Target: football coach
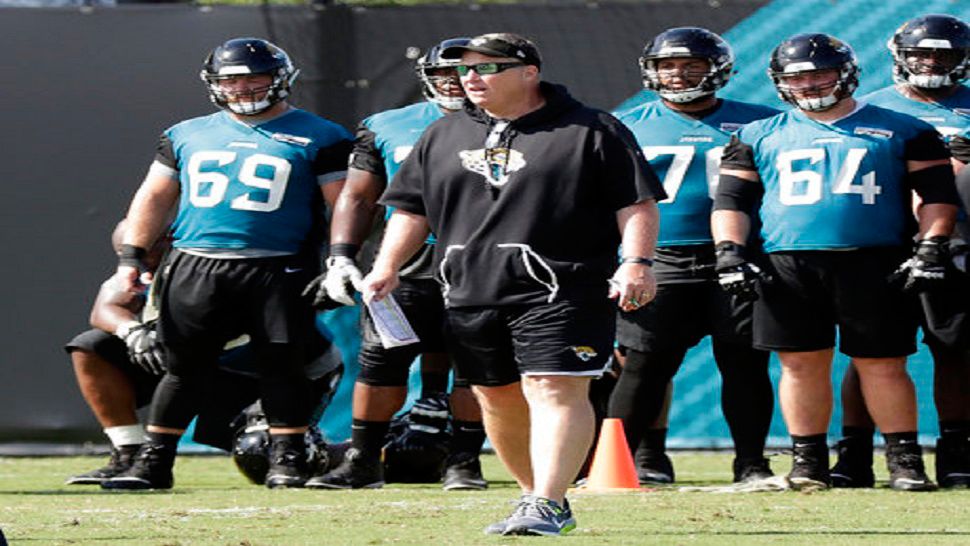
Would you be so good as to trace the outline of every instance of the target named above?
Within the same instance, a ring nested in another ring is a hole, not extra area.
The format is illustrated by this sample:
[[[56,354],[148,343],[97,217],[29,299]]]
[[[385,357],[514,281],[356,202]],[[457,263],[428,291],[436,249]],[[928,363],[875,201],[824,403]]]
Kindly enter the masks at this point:
[[[612,352],[617,305],[628,312],[650,302],[657,287],[651,267],[658,222],[656,202],[666,195],[628,130],[611,115],[588,107],[571,97],[564,87],[541,81],[539,51],[531,41],[515,34],[497,33],[475,37],[466,45],[446,49],[441,56],[460,60],[457,70],[467,97],[464,109],[429,126],[380,200],[394,209],[375,265],[364,281],[365,298],[381,299],[398,285],[397,270],[421,245],[430,230],[437,238],[435,257],[460,374],[468,378],[482,406],[486,431],[497,453],[524,492],[512,516],[485,528],[488,534],[561,535],[576,527],[565,493],[586,456],[594,436],[594,413],[588,399],[589,382],[603,372]]]

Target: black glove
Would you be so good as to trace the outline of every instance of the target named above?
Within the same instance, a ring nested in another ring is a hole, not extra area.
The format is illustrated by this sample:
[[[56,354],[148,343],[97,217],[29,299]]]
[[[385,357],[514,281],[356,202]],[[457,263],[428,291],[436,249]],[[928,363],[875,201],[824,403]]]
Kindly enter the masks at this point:
[[[157,339],[154,322],[149,323],[137,323],[119,334],[127,346],[130,360],[152,375],[163,375],[166,371],[163,348]]]
[[[934,236],[916,242],[915,249],[913,257],[902,263],[890,278],[890,282],[897,283],[903,281],[903,291],[922,292],[937,287],[942,286],[946,277],[946,270],[949,263],[949,236]]]
[[[725,291],[735,296],[741,301],[753,301],[758,299],[757,288],[760,282],[768,282],[771,278],[756,265],[747,261],[744,256],[744,246],[728,241],[724,241],[717,244],[715,249],[716,259],[715,271],[720,285]]]

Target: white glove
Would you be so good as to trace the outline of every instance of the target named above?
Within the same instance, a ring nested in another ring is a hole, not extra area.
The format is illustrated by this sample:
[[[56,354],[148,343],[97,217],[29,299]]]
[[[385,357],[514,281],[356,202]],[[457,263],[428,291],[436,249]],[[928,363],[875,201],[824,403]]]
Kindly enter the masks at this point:
[[[323,286],[328,296],[333,300],[342,304],[350,306],[355,306],[354,293],[360,291],[363,276],[352,258],[341,256],[331,256],[326,259],[327,271]]]

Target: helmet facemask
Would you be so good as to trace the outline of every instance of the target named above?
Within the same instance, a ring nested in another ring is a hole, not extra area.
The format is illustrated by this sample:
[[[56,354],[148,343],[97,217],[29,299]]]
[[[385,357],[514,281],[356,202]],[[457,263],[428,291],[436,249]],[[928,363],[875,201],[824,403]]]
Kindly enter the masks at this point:
[[[727,83],[733,66],[731,62],[717,64],[711,59],[702,59],[709,63],[710,67],[706,72],[700,73],[690,72],[683,75],[684,79],[693,79],[701,76],[698,84],[693,87],[682,89],[673,89],[663,84],[657,66],[665,58],[677,58],[679,57],[649,58],[640,57],[641,73],[645,89],[654,91],[665,100],[679,104],[690,103],[714,94]],[[689,56],[679,58],[693,58]]]
[[[909,84],[917,88],[932,89],[951,87],[958,84],[966,78],[970,63],[967,53],[958,49],[940,48],[898,48],[890,41],[889,48],[894,57],[893,76],[896,82]]]
[[[288,96],[291,85],[299,73],[290,66],[291,71],[282,68],[274,74],[265,74],[272,77],[271,83],[265,86],[241,91],[234,91],[223,87],[222,82],[232,77],[237,77],[237,74],[227,74],[211,75],[204,72],[202,76],[207,85],[212,102],[237,114],[244,115],[256,115],[265,111]]]
[[[459,110],[463,107],[465,96],[463,91],[459,94],[455,95],[448,93],[448,88],[461,90],[461,84],[458,75],[453,69],[460,62],[456,60],[447,60],[441,59],[434,63],[427,62],[426,57],[422,57],[417,63],[416,71],[421,82],[424,96],[429,101],[445,109],[455,111]],[[440,73],[448,71],[444,74]]]
[[[833,69],[825,68],[799,70],[796,63],[788,65],[785,72],[774,72],[769,70],[769,74],[773,81],[780,97],[785,101],[805,111],[820,112],[830,109],[836,105],[843,99],[851,96],[858,86],[858,66],[851,62],[846,62],[838,70],[838,76],[832,84],[823,86],[813,86],[797,89],[800,94],[816,94],[815,98],[811,96],[796,97],[796,92],[785,80],[790,76]],[[830,88],[832,92],[822,94]]]

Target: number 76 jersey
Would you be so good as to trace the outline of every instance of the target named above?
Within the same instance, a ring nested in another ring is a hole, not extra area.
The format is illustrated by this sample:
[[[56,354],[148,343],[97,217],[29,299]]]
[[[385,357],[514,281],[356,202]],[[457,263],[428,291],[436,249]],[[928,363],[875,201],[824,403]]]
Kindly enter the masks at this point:
[[[757,170],[764,187],[760,213],[765,251],[842,249],[902,245],[912,239],[913,229],[910,188],[907,182],[907,161],[948,158],[948,152],[932,126],[911,116],[870,105],[861,105],[853,113],[832,123],[815,122],[796,109],[743,127],[726,149],[722,165],[728,169]]]
[[[182,122],[165,131],[160,140],[153,169],[166,168],[179,180],[181,193],[178,214],[174,224],[175,248],[255,250],[276,254],[296,254],[313,230],[320,227],[323,212],[320,186],[345,178],[351,142],[351,134],[338,125],[303,110],[292,109],[278,117],[255,125],[246,124],[223,112]]]
[[[719,164],[724,145],[728,143],[731,134],[746,123],[776,115],[778,111],[769,107],[720,98],[718,108],[698,119],[673,111],[657,99],[616,115],[633,133],[646,158],[663,183],[667,198],[659,202],[660,219],[658,247],[709,244],[713,243],[710,227],[710,215],[718,177]]]

